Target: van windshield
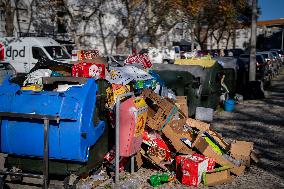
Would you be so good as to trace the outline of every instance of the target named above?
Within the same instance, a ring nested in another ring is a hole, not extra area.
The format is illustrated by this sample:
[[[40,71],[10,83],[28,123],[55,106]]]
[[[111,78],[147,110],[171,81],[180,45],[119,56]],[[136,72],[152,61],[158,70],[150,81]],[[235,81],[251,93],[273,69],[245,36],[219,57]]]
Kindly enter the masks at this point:
[[[44,47],[49,54],[53,59],[70,59],[71,57],[65,49],[60,46],[46,46]]]

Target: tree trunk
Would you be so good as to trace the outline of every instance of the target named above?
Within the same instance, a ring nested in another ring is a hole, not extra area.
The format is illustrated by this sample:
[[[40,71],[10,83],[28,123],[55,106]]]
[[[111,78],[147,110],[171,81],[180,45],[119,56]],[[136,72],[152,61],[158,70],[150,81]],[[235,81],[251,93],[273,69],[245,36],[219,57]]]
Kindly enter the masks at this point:
[[[20,18],[18,6],[19,0],[16,0],[15,2],[15,6],[16,10],[14,11],[16,11],[16,15],[17,25],[18,28],[17,28],[20,35],[22,33],[21,28],[20,21],[19,17]]]
[[[102,41],[104,48],[104,54],[106,54],[107,56],[108,52],[106,44],[106,36],[105,38],[104,34],[103,30],[104,32],[102,18],[102,14],[100,13],[98,17],[99,25],[100,29],[100,33],[102,40]]]
[[[233,45],[233,49],[237,48],[236,47],[236,29],[237,28],[233,27],[233,35],[232,39]]]
[[[253,81],[255,80],[256,64],[256,29],[257,11],[257,0],[252,0],[252,18],[251,33],[250,50],[250,58],[249,81]]]
[[[194,42],[195,44],[194,36],[194,24],[195,26],[194,22],[192,25],[191,23],[191,34],[190,32],[191,38],[191,51],[195,50],[194,49]]]
[[[31,10],[29,23],[26,33],[29,33],[30,31],[31,25],[33,21],[33,5],[35,1],[36,0],[32,0],[31,4],[30,5],[30,12]]]
[[[6,36],[8,37],[12,37],[14,33],[14,11],[11,4],[11,0],[7,0],[5,6],[5,24]]]
[[[231,33],[232,34],[230,30],[228,32],[228,36],[226,40],[226,49],[228,49],[228,45],[231,37]]]
[[[128,32],[127,43],[127,47],[129,50],[130,53],[134,47],[133,44],[134,46],[134,37],[135,33],[134,20],[132,15],[129,15],[128,18]],[[131,14],[130,12],[129,14]]]

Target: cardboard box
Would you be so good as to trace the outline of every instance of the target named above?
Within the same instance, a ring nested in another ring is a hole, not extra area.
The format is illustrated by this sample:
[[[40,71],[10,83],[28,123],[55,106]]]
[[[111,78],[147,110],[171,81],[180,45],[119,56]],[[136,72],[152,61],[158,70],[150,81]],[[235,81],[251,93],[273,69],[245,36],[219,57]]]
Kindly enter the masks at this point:
[[[222,138],[220,134],[219,135],[216,131],[210,130],[208,131],[207,131],[210,135],[211,136],[213,137],[215,141],[219,144],[219,146],[223,148],[224,150],[229,151],[230,147],[230,145]]]
[[[176,105],[181,111],[185,116],[187,119],[188,117],[188,111],[187,100],[187,96],[176,96],[176,101],[175,103]]]
[[[232,181],[232,177],[230,175],[230,171],[227,169],[219,171],[217,168],[216,170],[215,170],[208,172],[204,172],[203,175],[203,182],[205,186],[213,186],[225,183]]]
[[[190,118],[188,118],[186,122],[188,126],[189,125],[191,127],[192,127],[204,132],[204,131],[208,131],[210,129],[210,125],[204,122]]]
[[[142,92],[142,96],[144,97],[146,101],[148,106],[149,106],[147,120],[147,125],[151,128],[155,130],[161,131],[165,126],[168,122],[170,122],[173,117],[178,110],[178,108],[172,103],[166,99],[163,98],[158,95],[151,90],[147,89]]]
[[[171,159],[171,152],[168,146],[168,145],[158,133],[153,132],[149,133],[148,131],[144,131],[143,134],[143,143],[147,145],[148,146],[147,149],[144,150],[147,151],[147,155],[151,156],[155,156],[160,158],[161,160],[170,161]]]
[[[182,155],[176,156],[175,161],[176,159],[176,178],[182,181],[183,184],[196,186],[200,183],[202,174],[207,171],[210,171],[214,169],[215,163],[214,159],[212,158],[206,157],[202,155],[198,154],[195,154],[191,155]]]
[[[159,169],[164,170],[162,171],[167,171],[166,167],[160,165],[161,161],[156,157],[152,156],[151,157],[147,155],[147,154],[144,149],[140,149],[142,150],[140,152],[143,157],[152,164]]]
[[[242,165],[241,166],[237,167],[239,166],[234,166],[234,167],[230,169],[230,173],[231,172],[236,175],[239,176],[243,175],[245,171],[246,166]]]
[[[171,141],[171,143],[176,150],[177,151],[181,150],[183,148],[188,148],[188,147],[185,143],[180,140],[184,138],[185,138],[191,141],[193,141],[193,137],[192,133],[183,131],[183,126],[185,125],[186,121],[186,119],[181,119],[179,120],[174,120],[170,122],[164,127],[162,131],[165,136]]]
[[[242,165],[249,166],[250,164],[250,156],[253,149],[253,144],[252,142],[240,141],[234,141],[231,145],[231,150],[230,148],[231,156],[234,158],[242,161]]]
[[[217,154],[214,150],[212,146],[210,146],[202,136],[200,133],[193,144],[193,148],[194,147],[199,150],[202,154],[208,157],[211,157],[215,159],[216,163],[217,163],[222,166],[225,166],[231,168],[235,168],[230,170],[233,173],[237,175],[242,174],[242,171],[244,171],[244,168],[240,166],[241,167],[239,167],[233,163],[233,162],[221,155]]]
[[[179,151],[178,149],[178,153],[186,155],[192,155],[196,153],[196,152],[191,149],[187,147],[185,147],[181,148]]]
[[[139,151],[135,156],[135,159],[137,167],[138,170],[142,167],[143,163],[142,155]]]
[[[181,162],[182,174],[182,178],[181,180],[183,185],[193,186],[197,187],[200,184],[203,172],[207,171],[208,161],[204,156],[197,154],[195,154],[188,158],[186,158]]]

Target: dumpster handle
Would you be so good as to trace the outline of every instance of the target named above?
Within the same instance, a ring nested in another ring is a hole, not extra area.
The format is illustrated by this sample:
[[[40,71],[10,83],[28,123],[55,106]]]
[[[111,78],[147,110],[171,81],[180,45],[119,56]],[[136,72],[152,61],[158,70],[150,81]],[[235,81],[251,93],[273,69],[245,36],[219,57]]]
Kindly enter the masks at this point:
[[[49,183],[49,168],[48,170],[49,164],[49,122],[52,120],[57,122],[58,124],[60,120],[60,117],[52,115],[32,114],[19,113],[9,112],[0,112],[0,118],[4,117],[19,118],[35,119],[44,121],[44,147],[43,151],[44,155],[43,162],[43,176],[39,175],[29,174],[21,174],[23,175],[33,177],[43,178],[43,187],[44,189],[48,189]],[[12,174],[11,172],[3,171],[0,170],[0,173],[9,174],[7,175]]]
[[[119,125],[120,119],[120,110],[119,112],[120,106],[120,102],[121,98],[130,96],[134,96],[134,93],[132,92],[128,92],[130,93],[121,94],[117,96],[116,101],[116,118],[115,135],[115,183],[118,183],[119,179],[119,165],[120,151],[119,147],[120,147],[119,141],[120,137],[120,123]],[[131,172],[134,170],[134,166],[132,162],[134,162],[134,158],[132,161],[132,157],[133,159],[134,157],[133,155],[131,158]]]

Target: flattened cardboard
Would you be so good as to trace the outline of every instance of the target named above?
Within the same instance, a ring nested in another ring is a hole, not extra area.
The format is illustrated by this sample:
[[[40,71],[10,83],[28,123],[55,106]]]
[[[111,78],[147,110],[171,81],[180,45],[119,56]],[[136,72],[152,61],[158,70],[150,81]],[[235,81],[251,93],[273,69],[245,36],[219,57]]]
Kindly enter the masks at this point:
[[[242,165],[240,167],[234,166],[234,167],[230,169],[230,173],[231,172],[236,175],[239,176],[243,175],[245,171],[246,166]]]
[[[144,148],[143,150],[142,147],[140,152],[143,157],[151,163],[158,168],[162,170],[166,170],[168,169],[165,169],[165,167],[158,165],[162,162],[158,159],[160,158],[154,157],[155,156],[149,157],[150,156],[146,155],[146,151],[145,153]]]
[[[203,184],[206,184],[206,186],[213,186],[225,183],[232,181],[232,178],[231,178],[229,170],[222,170],[224,171],[216,172],[207,172],[206,174],[202,175],[206,177],[202,179],[205,181],[207,182]]]
[[[189,148],[185,146],[186,147],[182,147],[179,151],[178,149],[178,153],[186,155],[192,155],[196,153],[196,152]]]
[[[242,174],[241,172],[245,170],[241,167],[243,166],[238,167],[233,163],[227,159],[222,156],[223,155],[218,155],[214,150],[206,141],[202,136],[200,133],[193,144],[193,147],[197,148],[202,154],[208,157],[214,158],[216,162],[217,163],[222,166],[226,166],[233,169],[229,170],[232,172],[237,175]]]
[[[204,122],[190,118],[188,118],[186,122],[188,126],[189,125],[191,127],[197,128],[199,130],[205,132],[203,131],[208,131],[210,129],[210,125]]]
[[[252,142],[240,141],[236,141],[231,144],[231,150],[230,148],[231,155],[232,157],[238,160],[241,160],[243,165],[249,166],[250,164],[250,156],[253,148],[253,144]]]
[[[174,115],[178,110],[178,109],[174,104],[167,100],[161,97],[149,89],[147,89],[142,92],[142,95],[145,99],[149,108],[148,107],[147,125],[151,128],[158,131],[162,130],[165,125],[172,119]]]
[[[181,150],[183,148],[188,148],[186,144],[183,144],[185,143],[181,141],[181,138],[186,138],[190,140],[191,141],[193,140],[193,136],[191,133],[183,131],[183,125],[185,124],[186,120],[187,119],[181,119],[179,120],[174,120],[170,122],[164,127],[162,131],[165,136],[171,141],[171,143],[176,150],[177,151]]]
[[[176,101],[175,103],[176,105],[186,117],[187,119],[188,117],[188,111],[187,100],[187,96],[176,96]]]
[[[209,130],[208,133],[211,134],[209,135],[213,137],[216,142],[218,142],[218,143],[221,147],[227,151],[230,149],[230,145],[226,142],[224,140],[216,131]]]
[[[138,170],[142,167],[143,163],[142,156],[140,152],[139,152],[135,155],[135,159]]]

